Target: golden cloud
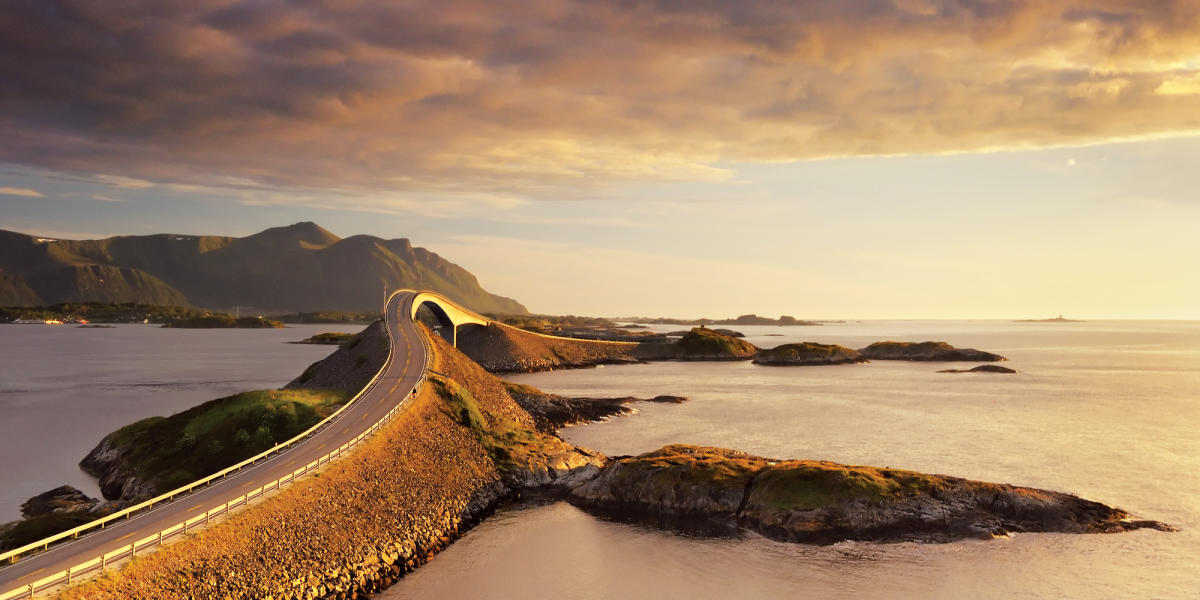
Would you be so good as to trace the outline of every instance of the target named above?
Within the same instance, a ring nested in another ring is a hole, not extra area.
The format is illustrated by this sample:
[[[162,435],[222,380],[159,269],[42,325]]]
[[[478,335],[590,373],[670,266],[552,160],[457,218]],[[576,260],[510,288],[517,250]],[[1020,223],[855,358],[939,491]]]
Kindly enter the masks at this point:
[[[262,185],[421,194],[486,192],[515,197],[559,197],[566,191],[639,180],[724,180],[728,164],[874,154],[932,153],[1095,143],[1118,138],[1175,135],[1199,131],[1200,11],[1199,1],[845,0],[837,2],[552,0],[539,3],[451,0],[435,3],[313,0],[283,3],[207,0],[178,4],[148,0],[101,6],[85,0],[32,0],[7,7],[0,17],[0,65],[8,81],[0,98],[0,162],[189,186],[232,180]]]

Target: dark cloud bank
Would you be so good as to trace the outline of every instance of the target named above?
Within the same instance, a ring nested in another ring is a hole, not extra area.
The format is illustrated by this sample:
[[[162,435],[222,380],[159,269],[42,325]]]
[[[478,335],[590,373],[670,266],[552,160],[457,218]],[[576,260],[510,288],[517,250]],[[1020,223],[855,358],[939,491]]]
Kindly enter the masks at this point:
[[[598,181],[720,178],[717,161],[774,161],[845,155],[932,152],[1093,142],[1117,137],[1171,134],[1199,128],[1200,2],[913,0],[845,0],[837,2],[697,1],[398,2],[193,0],[188,2],[16,0],[0,10],[0,161],[53,170],[199,184],[255,182],[267,185],[412,192],[483,191],[539,196]]]

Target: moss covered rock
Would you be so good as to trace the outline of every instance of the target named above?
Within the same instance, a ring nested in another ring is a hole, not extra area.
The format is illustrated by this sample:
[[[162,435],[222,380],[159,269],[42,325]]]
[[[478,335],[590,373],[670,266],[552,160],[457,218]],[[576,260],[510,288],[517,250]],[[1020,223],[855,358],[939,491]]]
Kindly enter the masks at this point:
[[[732,336],[722,334],[704,327],[697,327],[688,332],[673,344],[675,351],[675,358],[686,360],[744,360],[753,358],[758,350],[753,344]]]
[[[845,364],[867,362],[857,351],[838,345],[804,342],[783,345],[759,351],[753,360],[754,364],[770,366],[804,366]]]
[[[128,500],[155,495],[185,484],[227,467],[301,433],[327,416],[348,399],[348,392],[332,390],[267,390],[242,393],[210,401],[168,417],[151,417],[123,427],[105,437],[79,464],[84,470],[100,479],[101,490],[106,498]]]
[[[997,354],[969,348],[957,348],[945,342],[928,341],[924,342],[909,342],[884,341],[874,343],[858,351],[865,358],[871,360],[947,361],[1003,361],[1008,359]]]
[[[615,460],[599,477],[574,489],[570,498],[585,508],[613,516],[668,524],[689,523],[691,528],[749,529],[778,540],[827,544],[842,540],[902,541],[907,540],[940,541],[999,535],[1014,531],[1029,532],[1109,533],[1146,527],[1169,531],[1173,528],[1159,522],[1132,520],[1125,511],[1063,493],[885,468],[845,465],[823,461],[775,460],[726,449],[672,444],[654,452]]]

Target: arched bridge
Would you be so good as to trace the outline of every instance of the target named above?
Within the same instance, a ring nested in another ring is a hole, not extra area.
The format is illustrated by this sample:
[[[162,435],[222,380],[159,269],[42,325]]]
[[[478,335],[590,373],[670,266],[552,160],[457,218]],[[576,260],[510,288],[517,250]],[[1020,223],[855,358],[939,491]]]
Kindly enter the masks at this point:
[[[429,309],[440,324],[434,329],[450,344],[457,346],[457,332],[460,325],[471,324],[486,326],[492,321],[460,306],[453,301],[437,293],[426,291],[415,292],[411,307],[411,319],[416,322],[417,312],[423,307]]]

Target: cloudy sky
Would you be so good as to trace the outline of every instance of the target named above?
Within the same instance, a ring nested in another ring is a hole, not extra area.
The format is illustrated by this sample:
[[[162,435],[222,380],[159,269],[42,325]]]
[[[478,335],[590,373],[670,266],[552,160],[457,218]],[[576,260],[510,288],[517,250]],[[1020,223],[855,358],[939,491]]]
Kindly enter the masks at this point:
[[[13,0],[0,13],[0,228],[69,238],[162,232],[240,235],[302,220],[314,220],[336,233],[407,237],[474,271],[488,289],[517,298],[538,312],[625,315],[721,316],[752,312],[814,318],[1079,316],[1200,319],[1200,0],[843,0],[836,2],[590,0],[397,2],[380,0],[125,2]]]

